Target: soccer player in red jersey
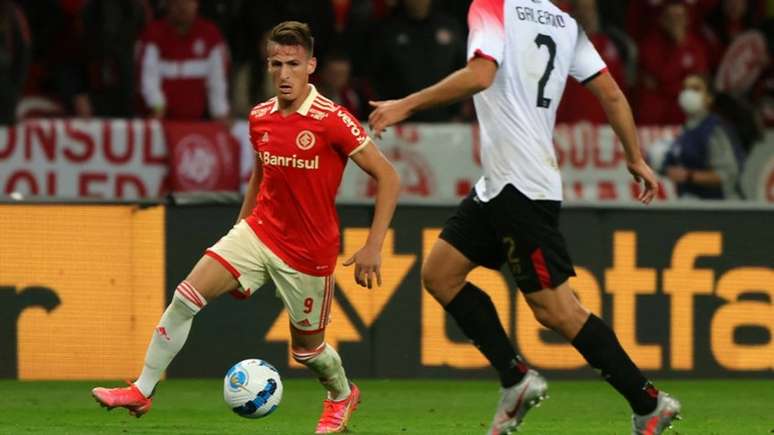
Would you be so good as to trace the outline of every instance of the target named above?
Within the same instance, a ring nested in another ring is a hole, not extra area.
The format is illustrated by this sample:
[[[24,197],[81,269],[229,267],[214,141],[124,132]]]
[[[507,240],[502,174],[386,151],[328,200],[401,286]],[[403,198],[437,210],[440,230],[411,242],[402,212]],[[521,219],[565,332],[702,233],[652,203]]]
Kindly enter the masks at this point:
[[[343,432],[359,401],[360,391],[347,378],[338,353],[323,341],[334,291],[334,269],[339,250],[339,222],[335,207],[335,198],[348,157],[373,177],[378,185],[373,222],[366,244],[343,264],[354,265],[355,282],[367,288],[381,284],[380,265],[382,244],[396,205],[400,182],[397,172],[366,134],[364,129],[351,114],[318,93],[308,81],[316,66],[311,33],[307,24],[292,21],[279,24],[272,30],[268,44],[268,67],[277,96],[254,107],[249,117],[250,136],[257,158],[237,223],[231,231],[210,248],[176,290],[153,335],[146,356],[144,368],[138,380],[124,388],[94,388],[91,393],[104,407],[125,407],[138,418],[149,410],[153,391],[163,372],[185,343],[194,316],[210,301],[226,292],[247,298],[271,279],[290,316],[293,358],[313,370],[327,392],[316,433]]]

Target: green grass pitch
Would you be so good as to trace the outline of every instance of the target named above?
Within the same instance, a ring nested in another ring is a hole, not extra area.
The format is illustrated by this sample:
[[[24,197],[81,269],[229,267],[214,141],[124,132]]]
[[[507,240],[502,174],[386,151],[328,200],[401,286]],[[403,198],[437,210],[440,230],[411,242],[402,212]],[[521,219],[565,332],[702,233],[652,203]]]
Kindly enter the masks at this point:
[[[279,409],[267,419],[249,420],[240,418],[227,409],[222,399],[222,380],[169,380],[160,385],[151,412],[140,419],[131,418],[122,408],[107,412],[90,397],[91,382],[34,382],[0,381],[0,434],[52,433],[57,435],[72,434],[276,434],[287,435],[312,434],[321,408],[322,390],[313,379],[291,379],[285,381],[285,395]],[[484,434],[499,395],[495,381],[371,380],[360,380],[363,400],[350,425],[352,433],[393,435],[410,434]],[[684,417],[669,434],[742,435],[771,434],[774,430],[774,380],[702,380],[698,381],[662,381],[657,384],[683,401]],[[520,434],[548,434],[629,435],[629,406],[603,381],[553,381],[549,387],[550,398],[540,407],[530,412]]]

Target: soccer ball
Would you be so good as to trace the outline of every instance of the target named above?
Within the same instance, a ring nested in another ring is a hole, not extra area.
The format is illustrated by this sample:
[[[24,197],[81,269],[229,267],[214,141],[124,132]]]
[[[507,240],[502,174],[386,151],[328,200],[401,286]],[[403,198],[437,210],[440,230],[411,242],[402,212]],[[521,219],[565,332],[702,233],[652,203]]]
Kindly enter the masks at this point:
[[[231,367],[226,374],[224,381],[224,399],[228,406],[237,414],[246,418],[261,418],[270,415],[277,407],[282,399],[283,387],[278,371],[270,364],[260,359],[249,359],[240,362]]]

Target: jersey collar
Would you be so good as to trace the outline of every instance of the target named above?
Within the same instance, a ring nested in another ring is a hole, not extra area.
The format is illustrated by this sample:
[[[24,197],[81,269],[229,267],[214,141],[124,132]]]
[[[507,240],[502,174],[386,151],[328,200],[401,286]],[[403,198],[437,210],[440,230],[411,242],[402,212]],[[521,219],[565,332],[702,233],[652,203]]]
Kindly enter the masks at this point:
[[[319,94],[314,85],[308,84],[310,91],[308,95],[296,112],[297,113],[303,116],[307,116],[312,104],[316,98]],[[279,111],[278,100],[275,96],[274,104],[270,113]]]

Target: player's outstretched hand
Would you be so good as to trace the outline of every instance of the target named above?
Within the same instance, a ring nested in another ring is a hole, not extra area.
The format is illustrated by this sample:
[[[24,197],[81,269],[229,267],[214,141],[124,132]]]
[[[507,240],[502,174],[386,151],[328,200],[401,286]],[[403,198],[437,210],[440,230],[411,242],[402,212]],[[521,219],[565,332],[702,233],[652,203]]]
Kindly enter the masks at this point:
[[[641,159],[633,163],[627,163],[627,168],[634,178],[639,183],[644,183],[644,187],[641,191],[638,200],[644,204],[649,204],[653,199],[659,188],[657,180],[652,170],[644,160]]]
[[[403,98],[399,100],[375,101],[369,101],[370,105],[375,108],[369,116],[368,122],[376,138],[381,139],[381,134],[386,128],[396,124],[408,118],[411,114],[411,110],[408,104]]]
[[[355,253],[352,257],[344,261],[343,265],[347,267],[355,264],[354,273],[355,281],[361,286],[371,289],[374,283],[374,275],[377,286],[381,286],[382,282],[380,269],[381,263],[381,255],[379,250],[366,245]]]

